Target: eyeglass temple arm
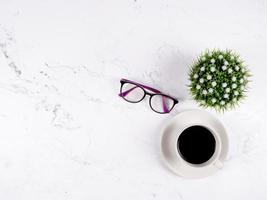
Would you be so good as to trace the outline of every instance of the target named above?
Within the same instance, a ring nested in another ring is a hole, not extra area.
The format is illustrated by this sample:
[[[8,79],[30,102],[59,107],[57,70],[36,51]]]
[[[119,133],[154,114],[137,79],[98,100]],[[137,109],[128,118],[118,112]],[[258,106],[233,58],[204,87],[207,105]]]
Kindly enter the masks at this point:
[[[129,83],[136,84],[134,85],[140,86],[155,93],[159,94],[163,93],[162,92],[158,90],[153,88],[139,83],[125,79],[121,79],[121,81],[125,81]]]
[[[142,84],[132,81],[126,79],[122,79],[120,80],[125,81],[136,85],[138,85],[134,87],[130,89],[119,94],[119,96],[123,97],[127,96],[130,92],[136,88],[137,88],[137,86],[140,86],[155,93],[159,94],[163,93],[158,90]],[[162,96],[162,103],[163,109],[165,113],[169,112],[168,106],[167,105],[166,100],[164,96]]]
[[[162,101],[163,111],[166,113],[170,112],[169,111],[168,107],[167,106],[166,100],[164,96],[162,96]]]
[[[120,97],[124,97],[128,95],[131,91],[138,87],[139,86],[136,86],[130,89],[120,93],[119,95]]]

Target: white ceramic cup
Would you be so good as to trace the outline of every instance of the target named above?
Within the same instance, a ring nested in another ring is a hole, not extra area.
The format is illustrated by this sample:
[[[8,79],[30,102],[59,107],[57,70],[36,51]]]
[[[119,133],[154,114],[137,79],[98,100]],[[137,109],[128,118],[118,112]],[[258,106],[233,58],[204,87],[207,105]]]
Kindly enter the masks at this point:
[[[190,111],[182,112],[173,118],[168,125],[164,128],[161,143],[162,154],[165,162],[170,169],[175,173],[181,176],[189,178],[197,178],[204,177],[210,175],[214,173],[223,167],[223,162],[227,156],[228,150],[228,139],[226,131],[224,127],[220,121],[212,115],[207,112],[198,110],[192,110]],[[189,127],[197,125],[202,126],[209,130],[213,135],[215,139],[215,151],[211,158],[207,161],[201,164],[194,164],[190,163],[183,159],[179,152],[177,148],[177,142],[180,135],[183,131]]]

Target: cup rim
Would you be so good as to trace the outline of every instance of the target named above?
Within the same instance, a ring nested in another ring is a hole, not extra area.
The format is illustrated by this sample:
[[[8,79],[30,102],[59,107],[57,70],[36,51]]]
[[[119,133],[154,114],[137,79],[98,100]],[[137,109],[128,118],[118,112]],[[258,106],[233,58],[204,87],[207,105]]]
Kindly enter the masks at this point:
[[[195,126],[201,126],[207,129],[213,136],[215,140],[215,149],[211,157],[206,161],[200,164],[194,164],[189,162],[184,159],[178,148],[177,149],[178,156],[180,157],[183,162],[193,167],[204,167],[210,165],[211,165],[216,162],[219,158],[221,151],[221,142],[220,138],[219,138],[217,133],[210,127],[206,125],[199,123],[193,123],[190,125],[188,125],[183,128],[179,133],[177,136],[176,145],[178,142],[178,140],[183,131],[190,127]]]

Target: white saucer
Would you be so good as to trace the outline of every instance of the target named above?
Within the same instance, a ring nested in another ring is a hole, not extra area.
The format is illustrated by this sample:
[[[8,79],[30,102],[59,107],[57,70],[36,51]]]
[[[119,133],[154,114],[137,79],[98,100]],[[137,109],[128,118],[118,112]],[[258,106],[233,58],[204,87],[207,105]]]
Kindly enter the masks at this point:
[[[208,176],[216,172],[223,167],[223,162],[227,156],[228,150],[228,139],[226,131],[224,127],[220,121],[212,115],[207,112],[199,110],[192,110],[183,112],[175,116],[165,128],[163,132],[162,138],[161,145],[162,154],[166,164],[172,171],[178,175],[189,178],[199,178]],[[187,128],[196,125],[200,125],[205,127],[209,129],[213,134],[215,138],[216,142],[216,147],[215,152],[211,158],[206,162],[200,165],[196,165],[189,163],[182,158],[177,149],[177,143],[179,135]]]

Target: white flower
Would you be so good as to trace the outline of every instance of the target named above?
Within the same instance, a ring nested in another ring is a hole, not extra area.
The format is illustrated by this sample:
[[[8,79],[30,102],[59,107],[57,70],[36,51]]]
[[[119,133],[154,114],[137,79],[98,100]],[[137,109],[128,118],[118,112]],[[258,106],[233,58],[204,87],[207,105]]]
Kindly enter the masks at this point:
[[[236,65],[235,68],[236,71],[239,71],[240,67],[239,69],[239,66]]]
[[[212,90],[214,89],[210,88],[208,89],[209,93],[212,93],[214,91]]]
[[[211,61],[212,65],[213,64],[215,63],[215,59],[212,58]]]
[[[212,83],[213,88],[214,87],[218,84],[214,81]]]
[[[227,93],[231,92],[230,91],[230,88],[226,88],[225,91]]]
[[[202,78],[200,78],[199,82],[202,83],[204,83],[204,79]]]
[[[212,76],[211,75],[207,75],[207,80],[211,80],[212,78]]]
[[[234,90],[237,86],[238,85],[234,83],[233,85],[232,83],[232,87]]]
[[[222,83],[222,87],[224,88],[227,87],[227,83]]]
[[[228,68],[224,65],[222,67],[223,72],[224,71]]]
[[[212,56],[212,52],[210,52],[207,54],[211,57]]]
[[[222,100],[220,103],[221,105],[225,105],[225,101]]]
[[[244,67],[243,69],[242,67],[241,72],[244,73],[245,71]]]
[[[245,82],[244,81],[244,79],[242,78],[238,81],[241,83]]]
[[[235,98],[233,98],[233,102],[236,102],[238,100]]]
[[[201,92],[205,95],[208,93],[206,92],[208,91],[204,90]]]
[[[241,87],[240,85],[240,89],[243,90],[246,88],[242,85]]]
[[[196,85],[196,89],[198,90],[202,87],[200,85]]]
[[[230,58],[231,60],[235,60],[233,59],[236,57],[232,56]]]
[[[231,69],[232,68],[228,69],[228,73],[230,74],[234,71]]]
[[[216,70],[215,67],[211,67],[210,70],[212,72],[214,72]]]
[[[194,79],[196,79],[198,78],[198,74],[194,74],[193,78],[194,76]]]
[[[223,59],[223,55],[219,55],[218,57],[219,59]]]
[[[217,100],[214,98],[212,98],[211,102],[212,100],[212,103],[215,103]]]
[[[226,61],[224,61],[224,65],[227,66],[229,63]]]
[[[200,59],[203,61],[207,60],[206,59],[206,57],[204,56]]]
[[[205,71],[205,67],[204,66],[200,68],[201,71]]]
[[[238,91],[234,91],[234,95],[236,96],[240,94],[239,93]]]
[[[224,94],[224,98],[229,98],[229,95],[228,94]]]
[[[236,77],[234,75],[232,78],[233,83],[234,82],[236,81]]]

